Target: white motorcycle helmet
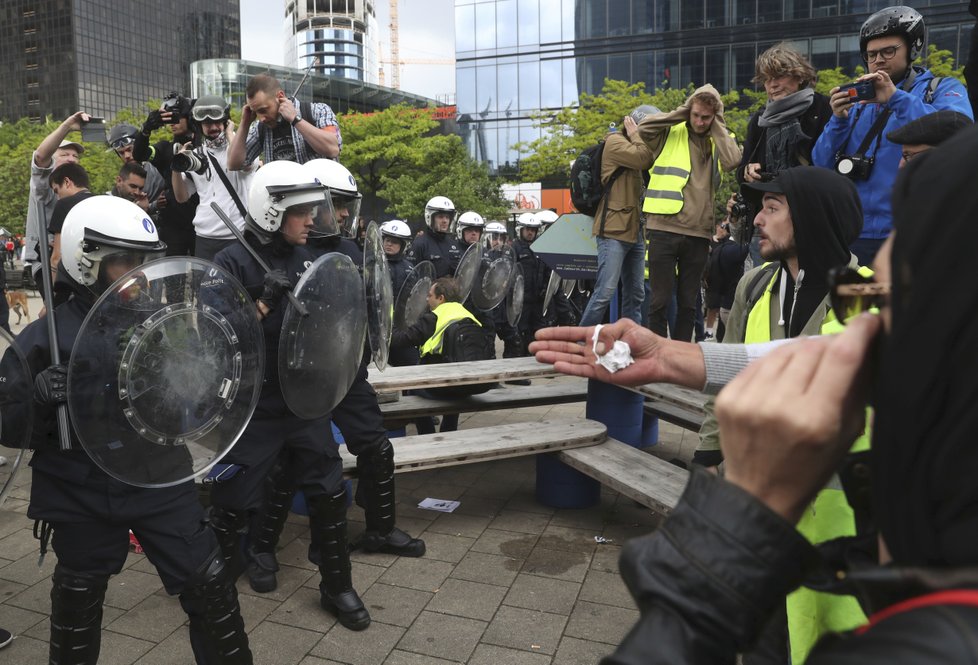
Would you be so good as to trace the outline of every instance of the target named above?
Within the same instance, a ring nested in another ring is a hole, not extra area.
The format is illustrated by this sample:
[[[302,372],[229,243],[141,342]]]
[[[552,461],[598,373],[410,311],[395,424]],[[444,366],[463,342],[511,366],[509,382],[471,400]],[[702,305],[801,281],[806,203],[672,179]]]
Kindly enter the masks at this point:
[[[506,227],[502,222],[494,221],[486,224],[484,229],[483,238],[484,247],[487,251],[492,249],[494,241],[500,240],[505,244],[506,237],[508,236],[508,231]]]
[[[425,207],[424,217],[426,224],[431,231],[438,233],[432,226],[432,216],[436,213],[440,212],[449,213],[450,219],[449,229],[454,222],[456,217],[456,210],[452,201],[446,197],[442,196],[435,196],[428,201]]]
[[[535,219],[541,223],[541,228],[540,233],[542,233],[549,229],[550,226],[557,221],[559,215],[555,212],[551,210],[544,210],[539,212],[535,213]]]
[[[463,240],[463,236],[466,229],[471,228],[478,228],[480,231],[480,238],[485,226],[485,220],[481,215],[473,211],[468,211],[459,216],[456,225],[456,235],[459,240]]]
[[[314,228],[310,235],[314,237],[328,237],[342,234],[351,235],[358,225],[362,199],[355,178],[349,170],[338,162],[330,159],[314,159],[303,165],[310,175],[324,185],[329,193],[326,206],[320,208]]]
[[[123,198],[108,196],[93,196],[75,205],[67,215],[61,233],[61,260],[68,274],[73,280],[99,295],[112,283],[102,268],[115,262],[123,264],[127,271],[165,254],[166,245],[159,238],[155,224],[139,206]]]
[[[325,200],[325,187],[315,180],[305,168],[297,163],[283,160],[270,162],[259,169],[253,177],[248,198],[248,223],[265,235],[278,231],[285,217],[286,210],[291,207],[301,205],[322,206]]]
[[[401,243],[401,249],[396,256],[403,254],[409,248],[412,238],[412,233],[410,227],[405,221],[399,220],[392,220],[382,223],[379,229],[382,240],[392,239]]]
[[[524,228],[536,230],[539,234],[542,224],[533,213],[527,212],[522,214],[517,218],[516,227],[516,233],[518,238],[523,239],[522,234]]]

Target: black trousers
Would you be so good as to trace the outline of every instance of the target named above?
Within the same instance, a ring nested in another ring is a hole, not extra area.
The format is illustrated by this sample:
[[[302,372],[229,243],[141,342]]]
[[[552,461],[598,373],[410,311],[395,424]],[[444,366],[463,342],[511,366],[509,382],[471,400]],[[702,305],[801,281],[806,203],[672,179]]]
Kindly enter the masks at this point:
[[[379,448],[388,439],[388,433],[384,425],[383,417],[377,399],[377,395],[367,379],[368,375],[366,363],[361,363],[355,379],[350,389],[341,401],[334,409],[331,415],[333,422],[341,432],[348,450],[356,456],[371,452]]]
[[[649,232],[649,256],[651,299],[649,318],[649,328],[658,335],[666,338],[668,329],[666,312],[674,291],[677,295],[677,313],[675,330],[671,331],[671,338],[687,342],[692,339],[698,293],[709,252],[709,240],[670,232],[653,230]]]

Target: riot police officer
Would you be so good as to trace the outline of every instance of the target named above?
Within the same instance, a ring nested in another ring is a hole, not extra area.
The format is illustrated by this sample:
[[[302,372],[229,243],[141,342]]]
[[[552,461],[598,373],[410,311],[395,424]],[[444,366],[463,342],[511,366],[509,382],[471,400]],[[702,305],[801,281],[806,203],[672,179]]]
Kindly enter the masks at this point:
[[[397,220],[390,220],[380,225],[380,232],[386,257],[391,275],[393,294],[398,294],[414,264],[406,255],[411,243],[412,234],[409,226],[405,221]]]
[[[44,320],[33,321],[16,339],[35,375],[35,408],[33,478],[28,516],[38,521],[42,556],[49,538],[58,559],[52,578],[49,662],[64,665],[94,665],[99,658],[103,602],[109,577],[121,571],[128,555],[130,529],[137,537],[148,558],[156,568],[167,592],[179,595],[181,605],[188,615],[191,644],[197,664],[252,664],[233,580],[227,575],[217,541],[209,528],[192,481],[151,489],[128,484],[108,475],[85,453],[73,432],[70,450],[60,450],[54,410],[67,399],[66,382],[68,357],[84,320],[99,295],[126,272],[165,251],[153,223],[139,206],[118,197],[94,196],[79,203],[67,214],[61,235],[63,273],[59,278],[72,293],[55,311],[62,365],[51,365],[51,352]],[[115,361],[117,339],[106,353]]]
[[[304,491],[309,511],[311,533],[320,550],[319,562],[321,607],[337,616],[340,623],[353,631],[368,628],[371,618],[353,586],[347,545],[346,498],[341,462],[327,417],[307,421],[292,414],[285,403],[278,373],[278,350],[285,309],[282,299],[317,257],[307,243],[315,230],[316,208],[325,204],[325,190],[300,165],[289,161],[275,161],[258,170],[250,189],[246,239],[273,270],[268,275],[242,245],[231,245],[219,253],[214,261],[235,276],[255,298],[266,341],[265,381],[256,411],[243,435],[223,460],[238,467],[212,486],[212,522],[229,565],[241,573],[239,534],[251,517],[259,516],[264,504],[266,479],[278,462],[292,482]],[[269,559],[254,550],[254,541],[249,551],[251,560]]]
[[[463,252],[458,240],[451,232],[457,212],[451,200],[443,196],[435,196],[427,202],[424,213],[426,228],[420,237],[415,239],[408,253],[408,257],[416,264],[426,260],[433,262],[436,277],[454,276]]]

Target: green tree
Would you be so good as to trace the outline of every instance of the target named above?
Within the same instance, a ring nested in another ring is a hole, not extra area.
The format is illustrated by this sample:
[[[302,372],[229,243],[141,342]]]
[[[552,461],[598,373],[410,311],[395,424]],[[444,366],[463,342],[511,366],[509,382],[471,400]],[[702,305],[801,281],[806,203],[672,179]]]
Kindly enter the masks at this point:
[[[487,168],[470,157],[460,137],[435,133],[438,124],[429,110],[399,105],[370,114],[350,113],[340,117],[344,144],[340,160],[357,178],[360,190],[373,206],[364,210],[364,215],[376,217],[386,214],[416,222],[422,221],[425,203],[432,197],[439,195],[449,197],[459,210],[473,209],[488,218],[502,218],[508,208]]]

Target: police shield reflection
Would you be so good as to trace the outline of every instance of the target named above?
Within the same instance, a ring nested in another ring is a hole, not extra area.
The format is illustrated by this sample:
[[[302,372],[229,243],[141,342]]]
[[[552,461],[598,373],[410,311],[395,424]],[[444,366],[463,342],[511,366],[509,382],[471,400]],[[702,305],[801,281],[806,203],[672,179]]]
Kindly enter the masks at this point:
[[[367,318],[367,332],[374,363],[382,371],[387,367],[390,342],[392,332],[393,302],[393,287],[388,264],[378,226],[374,221],[367,226],[364,247],[364,266],[363,279],[366,296]]]

